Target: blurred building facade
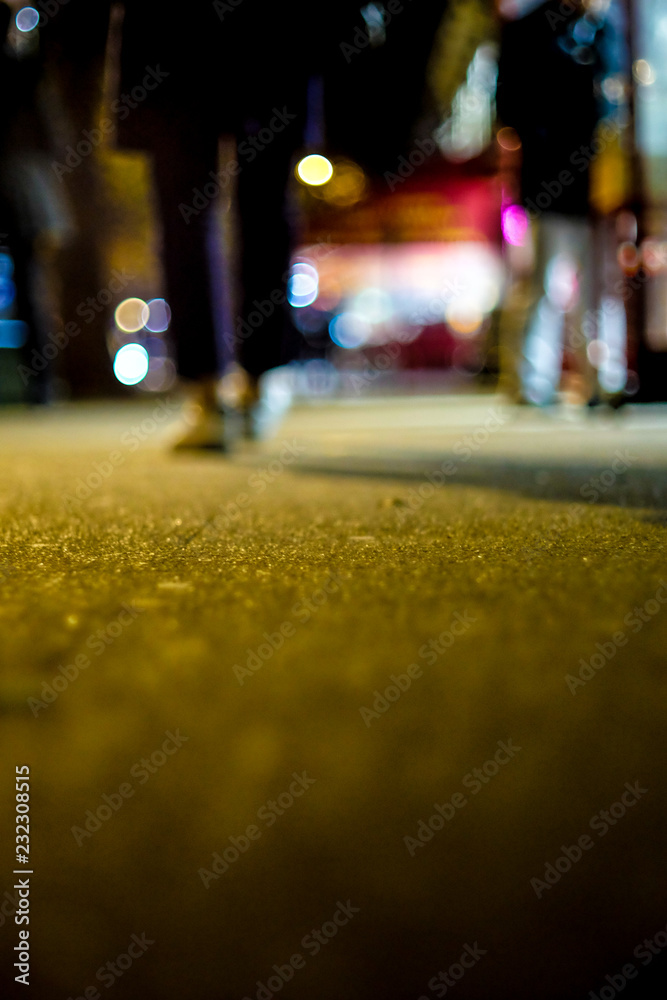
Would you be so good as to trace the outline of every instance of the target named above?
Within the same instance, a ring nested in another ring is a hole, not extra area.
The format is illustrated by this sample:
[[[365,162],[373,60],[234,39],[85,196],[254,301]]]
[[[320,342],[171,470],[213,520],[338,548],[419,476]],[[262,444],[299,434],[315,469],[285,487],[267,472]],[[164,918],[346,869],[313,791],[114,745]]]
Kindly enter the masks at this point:
[[[496,88],[501,31],[497,8],[490,0],[458,0],[438,4],[408,3],[361,5],[336,40],[336,58],[323,85],[312,86],[306,152],[321,151],[333,165],[332,178],[322,185],[292,181],[292,206],[298,233],[288,291],[293,319],[302,336],[301,357],[329,372],[332,386],[361,373],[362,385],[381,382],[387,371],[428,367],[457,373],[462,379],[495,378],[501,365],[501,306],[513,310],[518,325],[526,311],[516,279],[532,268],[530,219],[517,210],[521,152],[496,111]],[[121,349],[137,345],[146,353],[137,390],[167,391],[175,380],[168,326],[149,315],[165,310],[158,215],[147,154],[118,148],[118,44],[121,9],[70,0],[22,34],[39,37],[44,60],[42,84],[51,131],[50,169],[73,222],[58,251],[56,329],[80,328],[49,363],[62,395],[111,394],[121,387],[111,365]],[[607,131],[590,158],[591,206],[595,222],[597,318],[591,364],[607,364],[609,390],[633,398],[667,398],[667,130],[666,113],[667,15],[660,0],[611,0],[605,14],[624,44],[607,55],[610,68],[595,82]],[[2,399],[20,398],[23,389],[12,372],[32,358],[11,345],[0,349]],[[220,228],[231,255],[239,232],[230,200],[221,199]],[[221,282],[231,338],[240,315],[232,284]],[[137,327],[114,319],[118,305],[139,299]],[[570,346],[565,345],[563,387],[576,389]],[[544,6],[556,29],[565,15],[557,3]],[[599,6],[591,0],[577,21],[582,31]],[[239,152],[223,141],[221,162],[233,163]],[[308,45],[308,25],[299,44]]]

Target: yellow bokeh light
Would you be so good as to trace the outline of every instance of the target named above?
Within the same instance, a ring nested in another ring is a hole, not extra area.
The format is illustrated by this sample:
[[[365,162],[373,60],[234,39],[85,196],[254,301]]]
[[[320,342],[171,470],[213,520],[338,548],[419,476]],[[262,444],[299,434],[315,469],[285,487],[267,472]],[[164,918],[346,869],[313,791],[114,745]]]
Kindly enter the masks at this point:
[[[144,300],[137,298],[128,298],[119,304],[115,311],[114,315],[116,324],[119,329],[127,333],[133,333],[142,329],[148,321],[150,317],[150,308]]]
[[[325,200],[337,206],[348,207],[358,202],[364,194],[366,189],[366,178],[362,169],[351,161],[337,161],[333,178],[326,186],[322,194]]]
[[[310,154],[299,161],[296,168],[296,176],[302,183],[311,186],[320,186],[327,183],[332,177],[334,172],[333,166],[327,158],[319,154]]]

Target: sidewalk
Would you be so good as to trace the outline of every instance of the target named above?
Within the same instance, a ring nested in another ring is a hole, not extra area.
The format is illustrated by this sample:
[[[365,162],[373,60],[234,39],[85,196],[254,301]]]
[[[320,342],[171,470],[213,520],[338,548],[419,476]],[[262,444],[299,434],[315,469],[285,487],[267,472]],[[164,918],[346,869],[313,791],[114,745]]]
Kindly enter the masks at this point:
[[[665,960],[641,961],[634,949],[666,928],[663,837],[667,762],[664,747],[666,596],[667,411],[647,406],[612,415],[512,410],[491,396],[300,403],[271,441],[241,448],[229,458],[173,456],[163,447],[173,413],[150,403],[0,413],[0,600],[4,867],[0,877],[0,973],[7,997],[27,995],[15,981],[13,767],[31,767],[31,986],[38,997],[107,996],[146,1000],[188,996],[202,1000],[314,1000],[415,1000],[439,996],[448,976],[459,1000],[560,1000],[597,994],[631,962],[638,976],[623,985],[624,998],[656,996]]]

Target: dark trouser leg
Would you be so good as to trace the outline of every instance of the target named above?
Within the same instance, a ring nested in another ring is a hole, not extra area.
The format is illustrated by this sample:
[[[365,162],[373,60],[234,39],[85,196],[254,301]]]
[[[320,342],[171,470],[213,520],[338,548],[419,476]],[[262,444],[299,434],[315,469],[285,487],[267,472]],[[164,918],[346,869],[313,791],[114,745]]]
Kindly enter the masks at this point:
[[[286,190],[303,127],[303,112],[295,120],[287,123],[282,132],[273,132],[270,141],[264,142],[268,128],[258,128],[255,137],[250,131],[239,137],[239,153],[238,200],[241,253],[240,279],[241,283],[241,315],[235,322],[234,336],[239,362],[253,377],[294,358],[298,352],[301,339],[289,318],[286,294],[292,236],[286,209]],[[248,143],[256,139],[256,157],[249,163]],[[260,121],[267,121],[272,117],[269,112]],[[291,109],[297,102],[290,102]]]
[[[217,185],[210,175],[217,170],[217,142],[213,141],[195,151],[187,149],[179,136],[173,136],[171,144],[165,141],[154,157],[154,174],[163,232],[163,257],[166,285],[166,297],[172,312],[170,332],[174,342],[178,374],[183,378],[199,379],[218,375],[221,369],[220,350],[223,335],[220,303],[221,269],[218,206],[214,191]],[[204,188],[214,195],[211,201],[204,192]],[[195,189],[203,193],[196,198]]]

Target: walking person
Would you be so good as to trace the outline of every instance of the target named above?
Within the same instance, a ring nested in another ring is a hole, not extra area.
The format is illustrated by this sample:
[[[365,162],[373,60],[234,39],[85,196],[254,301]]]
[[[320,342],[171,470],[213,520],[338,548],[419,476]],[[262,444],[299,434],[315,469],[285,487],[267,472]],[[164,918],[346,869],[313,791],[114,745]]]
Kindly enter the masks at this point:
[[[144,88],[145,98],[130,111],[119,127],[119,143],[150,152],[163,233],[163,260],[178,372],[187,386],[193,407],[190,426],[177,444],[181,447],[225,449],[227,436],[217,397],[218,378],[233,349],[247,376],[244,402],[246,429],[251,433],[261,374],[293,358],[300,342],[286,306],[288,272],[293,236],[286,191],[297,153],[303,149],[310,81],[324,73],[356,5],[337,4],[326,21],[314,18],[306,1],[270,5],[260,0],[231,3],[193,0],[173,15],[157,0],[125,0],[121,53],[121,91],[128,94],[151,71],[153,86]],[[236,268],[241,289],[232,331],[226,329],[223,275],[231,267],[223,252],[219,202],[236,186],[240,258]],[[236,140],[236,157],[224,166],[218,160],[219,138],[224,134]],[[256,322],[257,302],[274,305]]]
[[[496,106],[502,124],[514,128],[521,143],[521,199],[533,224],[535,253],[531,300],[519,350],[510,351],[521,401],[544,406],[554,401],[560,384],[566,315],[575,316],[573,346],[587,401],[598,400],[597,372],[587,353],[597,311],[590,192],[591,164],[597,154],[596,131],[605,110],[598,94],[604,71],[601,53],[606,30],[608,0],[574,1],[566,5],[554,0],[536,4],[530,0],[501,0],[500,9],[505,18],[502,30]]]

